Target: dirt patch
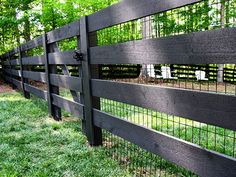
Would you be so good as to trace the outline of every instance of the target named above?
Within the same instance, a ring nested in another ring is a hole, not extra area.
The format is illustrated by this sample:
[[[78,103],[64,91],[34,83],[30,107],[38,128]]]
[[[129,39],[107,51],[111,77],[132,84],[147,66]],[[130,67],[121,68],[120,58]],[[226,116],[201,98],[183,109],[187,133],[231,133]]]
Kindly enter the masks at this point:
[[[42,90],[47,90],[47,84],[40,82],[34,81],[30,81],[30,83],[29,84],[38,88]]]
[[[6,84],[1,80],[0,81],[0,93],[14,92],[12,91],[14,91],[10,86]]]
[[[68,117],[63,117],[63,122],[79,122],[79,119],[78,118]]]

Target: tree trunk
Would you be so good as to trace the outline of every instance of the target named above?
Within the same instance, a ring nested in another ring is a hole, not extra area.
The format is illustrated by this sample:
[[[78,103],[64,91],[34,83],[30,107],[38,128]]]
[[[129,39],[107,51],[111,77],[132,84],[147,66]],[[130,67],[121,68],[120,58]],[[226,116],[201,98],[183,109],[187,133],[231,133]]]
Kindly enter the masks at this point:
[[[224,82],[224,64],[218,64],[217,78],[217,82],[222,82],[220,83]],[[221,28],[224,28],[225,26],[225,0],[221,0]]]
[[[151,17],[146,17],[142,19],[142,39],[151,39],[152,37],[152,22]],[[143,64],[141,69],[140,76],[141,77],[145,77],[145,78],[149,77],[149,73],[148,68],[150,69],[147,64]],[[154,66],[153,67],[154,69]]]
[[[24,24],[23,35],[26,42],[30,41],[31,39],[30,27],[30,23],[28,11],[30,8],[29,9],[29,5],[30,4],[26,3],[23,5],[24,17]]]

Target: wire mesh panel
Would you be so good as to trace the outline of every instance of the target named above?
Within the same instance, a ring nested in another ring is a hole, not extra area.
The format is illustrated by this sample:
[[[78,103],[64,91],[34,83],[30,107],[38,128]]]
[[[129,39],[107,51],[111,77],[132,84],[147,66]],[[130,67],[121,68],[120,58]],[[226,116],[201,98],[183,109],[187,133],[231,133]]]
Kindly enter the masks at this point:
[[[214,30],[219,28],[232,27],[236,27],[235,6],[235,0],[224,1],[216,0],[207,0],[199,3],[160,13],[107,28],[97,32],[99,46],[115,45],[121,43],[125,43],[129,41],[162,38],[203,31]],[[236,95],[236,85],[235,81],[236,73],[236,66],[234,63],[230,64],[217,64],[213,63],[203,64],[143,64],[141,63],[137,65],[130,64],[116,65],[101,65],[101,79],[110,80],[117,82],[123,82],[153,85],[158,86],[176,88],[228,95]],[[172,136],[200,146],[207,149],[227,155],[234,158],[236,157],[236,132],[232,130],[192,120],[187,117],[180,117],[162,112],[108,99],[101,98],[101,110],[110,114],[137,124]],[[103,129],[103,142],[108,154],[119,161],[123,166],[137,176],[196,176],[196,174],[192,173],[157,156],[127,141],[112,134]]]

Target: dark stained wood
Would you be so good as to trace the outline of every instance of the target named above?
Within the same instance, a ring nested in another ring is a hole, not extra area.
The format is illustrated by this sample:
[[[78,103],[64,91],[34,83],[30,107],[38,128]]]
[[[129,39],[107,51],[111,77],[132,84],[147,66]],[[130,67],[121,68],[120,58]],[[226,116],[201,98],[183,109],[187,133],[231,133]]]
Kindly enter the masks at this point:
[[[182,117],[201,122],[222,127],[233,130],[236,130],[236,111],[235,107],[236,103],[236,97],[234,96],[213,93],[205,92],[194,91],[181,89],[171,88],[167,88],[159,86],[144,85],[138,84],[121,83],[110,81],[92,80],[92,95],[118,101],[138,106],[152,109],[169,114]]]
[[[49,61],[49,53],[57,52],[57,48],[56,43],[48,44],[47,43],[47,37],[46,33],[43,37],[43,43],[45,58],[45,71],[47,84],[48,100],[48,105],[49,111],[52,116],[55,120],[60,121],[61,119],[61,109],[57,106],[52,104],[52,94],[56,94],[59,95],[59,87],[51,85],[50,80],[50,74],[56,74],[57,72],[57,67],[55,66],[50,66]]]
[[[236,48],[233,46],[236,46],[236,28],[227,28],[223,29],[220,29],[182,35],[160,38],[156,39],[150,39],[137,41],[127,42],[126,43],[108,46],[102,46],[90,48],[91,64],[224,64],[235,63],[236,53]]]
[[[9,55],[10,57],[18,53],[19,51],[19,49],[17,48],[12,49],[10,52],[9,50]]]
[[[80,103],[80,98],[78,92],[79,91],[70,90],[70,92],[72,96],[74,101]],[[70,77],[71,75],[69,69],[70,68],[66,65],[60,65],[61,68],[64,75]],[[77,81],[75,78],[75,83],[77,83]],[[82,87],[81,85],[81,90],[80,90],[82,93]],[[83,84],[81,82],[80,80],[80,84]],[[81,81],[81,78],[77,78],[80,79]],[[79,84],[74,84],[77,85]],[[77,73],[77,70],[76,71]]]
[[[6,81],[14,85],[16,88],[21,89],[22,89],[22,87],[21,82],[15,79],[8,76],[5,76]]]
[[[91,78],[95,79],[99,79],[100,77],[100,72],[101,66],[97,65],[90,65],[91,77]],[[97,46],[98,45],[97,32],[93,32],[88,34],[88,39],[89,47]],[[101,108],[101,102],[99,97],[92,96],[92,107],[98,110],[102,109]],[[96,138],[100,145],[102,145],[102,129],[98,127],[94,126],[95,128],[95,130]],[[90,86],[91,88],[91,85]]]
[[[77,77],[63,75],[51,74],[50,75],[51,84],[57,86],[69,89],[70,90],[79,91],[77,92],[82,92],[82,89],[81,78]]]
[[[25,65],[44,65],[45,64],[45,60],[44,56],[32,56],[34,57],[30,57],[22,58],[22,64]]]
[[[20,81],[13,78],[12,77],[12,82],[18,89],[22,89],[22,86]]]
[[[200,2],[200,0],[163,0],[147,0],[135,0],[124,0],[119,3],[111,6],[103,10],[99,11],[98,12],[88,16],[88,31],[91,32],[98,30],[118,24],[137,19],[150,15],[166,11],[187,5],[195,3]]]
[[[81,51],[83,55],[82,66],[82,81],[83,91],[81,96],[83,97],[84,107],[84,113],[86,124],[85,122],[86,130],[86,134],[90,145],[93,146],[98,146],[102,144],[102,142],[101,129],[94,126],[93,121],[93,115],[92,110],[93,104],[92,102],[93,98],[91,92],[91,85],[90,81],[91,77],[90,59],[88,50],[89,46],[89,42],[87,28],[87,17],[82,17],[80,21],[80,43]]]
[[[6,73],[7,73],[14,76],[21,77],[21,73],[20,70],[10,69],[5,69]]]
[[[15,59],[10,61],[12,63],[10,64],[14,66],[15,65],[20,65],[20,63],[19,59]]]
[[[29,93],[25,90],[24,82],[23,71],[24,67],[23,69],[22,58],[22,56],[21,47],[19,47],[19,60],[18,60],[20,65],[20,69],[21,81],[21,85],[24,97],[27,98],[28,98]]]
[[[21,70],[22,80],[23,78],[22,82],[22,86],[24,90],[24,95],[26,99],[30,99],[30,92],[27,92],[24,87],[24,84],[29,84],[29,79],[25,78],[24,79],[23,72],[26,71],[27,71],[31,69],[30,66],[27,66],[23,65],[23,58],[26,58],[27,57],[27,53],[26,51],[22,51],[22,46],[20,46],[20,55],[19,53],[21,60],[21,66],[22,70],[21,68],[22,72]]]
[[[10,64],[10,62],[9,61],[5,61],[2,63],[6,66],[9,66]]]
[[[24,84],[25,90],[42,99],[47,100],[47,91],[42,90],[38,88],[28,84]]]
[[[234,177],[236,173],[236,159],[213,151],[207,150],[196,145],[156,131],[140,126],[114,116],[102,112],[98,110],[94,109],[93,113],[94,115],[94,122],[96,126],[100,127],[141,147],[142,148],[147,150],[162,157],[167,160],[190,170],[195,173],[201,176],[212,177]]]
[[[7,60],[8,60],[10,65],[9,66],[10,70],[9,68],[8,73],[9,75],[13,80],[14,76],[18,76],[16,75],[20,73],[17,73],[17,70],[15,70],[15,67],[11,65],[11,64],[10,60],[11,62],[11,57],[9,53],[8,54]],[[16,87],[14,83],[13,82],[12,80],[11,83],[12,89],[16,89]]]
[[[66,99],[58,95],[54,94],[52,94],[52,103],[57,106],[67,111],[68,112],[72,113],[72,114],[81,118],[82,120],[83,118],[83,105],[78,103],[71,100]]]
[[[81,62],[76,60],[76,59],[73,58],[75,54],[75,50],[73,50],[71,51],[61,52],[49,53],[49,64],[54,65],[76,65],[81,64]]]
[[[27,71],[23,71],[23,75],[25,79],[26,78],[36,81],[39,81],[44,83],[48,82],[46,80],[46,74],[43,72],[39,72]]]
[[[43,45],[43,36],[40,36],[36,38],[22,45],[21,46],[22,53],[24,51],[31,50],[32,49]]]
[[[5,75],[4,78],[7,83],[11,83],[11,77]]]
[[[48,42],[49,44],[52,43],[60,41],[66,39],[74,37],[79,35],[79,26],[80,28],[79,23],[80,23],[79,20],[76,21],[69,24],[59,28],[47,33],[48,38]]]
[[[0,56],[1,61],[2,60],[5,59],[9,57],[11,57],[18,53],[19,51],[18,47],[16,48],[15,48],[4,54]]]
[[[47,40],[47,36],[45,33],[43,36],[43,42],[44,54],[45,60],[44,58],[45,64],[45,69],[46,79],[47,87],[47,91],[48,97],[47,95],[48,100],[47,98],[48,103],[48,107],[50,115],[54,116],[53,115],[52,100],[51,94],[50,81],[50,71],[49,66],[50,68],[49,63],[48,51]]]

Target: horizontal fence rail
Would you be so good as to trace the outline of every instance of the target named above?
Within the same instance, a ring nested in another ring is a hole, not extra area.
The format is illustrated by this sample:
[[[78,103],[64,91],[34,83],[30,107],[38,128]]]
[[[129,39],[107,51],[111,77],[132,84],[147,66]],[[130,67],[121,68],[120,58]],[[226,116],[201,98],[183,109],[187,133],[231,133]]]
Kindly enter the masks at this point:
[[[231,123],[235,121],[234,120],[236,115],[236,110],[234,106],[236,103],[236,97],[211,93],[207,93],[194,91],[183,90],[179,89],[167,88],[152,86],[139,85],[135,84],[119,83],[110,81],[106,81],[92,80],[92,92],[94,96],[105,98],[138,106],[152,109],[167,113],[173,115],[189,118],[197,121],[235,130],[236,130],[236,126]]]
[[[136,123],[108,113],[102,108],[101,103],[104,99],[159,112],[184,118],[204,124],[221,128],[228,131],[236,131],[236,96],[216,93],[209,91],[200,91],[162,86],[129,83],[118,81],[103,80],[110,77],[115,79],[121,77],[139,79],[143,65],[149,64],[156,65],[155,70],[159,70],[162,65],[170,65],[178,71],[173,75],[179,77],[188,74],[195,78],[196,65],[219,64],[236,64],[236,28],[232,27],[151,39],[135,40],[108,45],[98,45],[98,32],[104,29],[159,13],[202,2],[198,0],[148,0],[124,0],[119,3],[69,24],[40,36],[8,52],[0,57],[2,66],[2,70],[5,81],[23,92],[25,97],[29,99],[31,94],[44,100],[48,103],[49,111],[55,120],[61,120],[61,108],[81,119],[82,123],[82,128],[87,137],[89,144],[94,146],[102,145],[102,129],[158,156],[170,162],[186,169],[197,175],[213,177],[232,177],[236,175],[236,160],[234,156],[229,156],[223,153],[212,150],[153,129],[152,127],[143,126]],[[61,51],[58,42],[73,38],[77,41],[77,50]],[[209,66],[208,70],[209,80],[217,77],[217,66]],[[233,69],[224,70],[225,77],[234,81]],[[30,50],[40,48],[44,51],[36,56],[29,56]],[[67,90],[72,94],[70,98],[60,95],[62,89]],[[118,74],[119,67],[125,69]],[[182,65],[193,67],[182,68]]]
[[[98,47],[94,47],[90,48],[91,64],[213,64],[211,63],[219,64],[223,64],[234,63],[236,55],[236,49],[232,46],[236,46],[236,28],[228,28],[222,29],[176,36],[162,38],[156,39],[151,39],[138,41],[134,41],[115,45]]]

